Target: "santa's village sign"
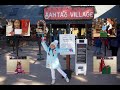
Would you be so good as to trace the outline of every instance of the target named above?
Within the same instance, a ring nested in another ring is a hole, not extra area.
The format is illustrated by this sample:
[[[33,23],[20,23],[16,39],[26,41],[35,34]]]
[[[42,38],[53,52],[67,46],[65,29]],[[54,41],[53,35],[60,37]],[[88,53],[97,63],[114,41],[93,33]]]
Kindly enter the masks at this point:
[[[44,16],[45,20],[73,20],[88,19],[93,19],[94,17],[94,7],[93,6],[85,7],[86,6],[82,7],[77,7],[65,6],[67,7],[63,6],[65,7],[45,7],[44,10]]]

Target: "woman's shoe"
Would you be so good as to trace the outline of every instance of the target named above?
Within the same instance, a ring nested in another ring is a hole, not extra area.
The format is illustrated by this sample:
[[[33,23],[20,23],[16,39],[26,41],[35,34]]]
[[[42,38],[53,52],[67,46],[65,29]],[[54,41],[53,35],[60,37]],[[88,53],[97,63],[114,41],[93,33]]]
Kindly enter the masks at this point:
[[[52,85],[55,84],[55,79],[53,79],[51,83]]]
[[[67,77],[65,78],[66,82],[69,82],[69,78]]]

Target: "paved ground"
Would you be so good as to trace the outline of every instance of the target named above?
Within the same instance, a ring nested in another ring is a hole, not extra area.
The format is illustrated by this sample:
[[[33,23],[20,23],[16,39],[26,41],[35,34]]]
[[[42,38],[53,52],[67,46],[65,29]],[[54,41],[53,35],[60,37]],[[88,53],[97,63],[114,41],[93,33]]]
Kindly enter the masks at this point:
[[[37,59],[38,47],[36,43],[31,43],[33,42],[29,43],[32,45],[28,46],[27,46],[21,49],[24,49],[24,51],[19,51],[19,55],[27,55],[31,57],[30,66],[30,74],[25,75],[21,74],[17,75],[6,74],[6,56],[11,53],[9,52],[7,52],[0,55],[0,85],[50,85],[51,81],[51,77],[50,70],[45,68],[45,60],[39,61],[38,60],[35,64],[34,61]],[[120,74],[112,75],[102,75],[94,74],[92,68],[93,70],[93,59],[92,61],[93,53],[93,48],[95,47],[89,47],[90,50],[88,50],[88,63],[87,74],[86,76],[82,75],[78,75],[77,77],[74,73],[72,73],[72,77],[69,83],[66,83],[64,79],[62,79],[60,74],[56,71],[56,84],[54,85],[120,85]],[[59,56],[61,64],[64,70],[65,68],[66,70],[66,62],[63,58],[65,57],[63,56]],[[74,56],[75,55],[71,56],[71,68],[74,72],[74,64],[75,58],[74,60]],[[119,49],[118,58],[118,66],[120,69],[120,51]],[[43,49],[42,52],[44,59],[46,56],[46,54]],[[7,50],[9,51],[13,49],[11,48],[9,49],[6,46],[6,52]],[[110,51],[108,51],[107,52],[110,56]],[[0,50],[0,53],[4,51]]]

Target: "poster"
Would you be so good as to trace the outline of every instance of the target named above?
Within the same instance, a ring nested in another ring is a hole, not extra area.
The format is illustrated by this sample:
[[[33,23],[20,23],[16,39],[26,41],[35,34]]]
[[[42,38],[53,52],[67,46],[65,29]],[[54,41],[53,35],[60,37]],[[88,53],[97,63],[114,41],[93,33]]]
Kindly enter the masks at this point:
[[[72,49],[73,51],[74,52],[68,51],[70,52],[62,52],[59,54],[64,55],[70,55],[75,54],[75,35],[71,34],[61,34],[59,35],[60,39],[60,48],[63,49],[70,49],[68,50]]]
[[[6,36],[12,36],[17,35],[26,36],[30,36],[30,20],[27,20],[24,19],[20,20],[7,20],[6,31]]]
[[[94,19],[92,23],[92,37],[103,37],[101,38],[106,37],[104,38],[109,37],[116,37],[117,35],[117,23],[116,18],[96,18],[98,19]]]

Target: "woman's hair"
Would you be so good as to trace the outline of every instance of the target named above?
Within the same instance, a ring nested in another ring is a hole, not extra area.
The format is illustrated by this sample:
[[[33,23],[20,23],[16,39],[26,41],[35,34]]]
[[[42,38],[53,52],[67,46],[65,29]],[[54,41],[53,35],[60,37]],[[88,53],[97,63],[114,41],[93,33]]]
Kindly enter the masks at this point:
[[[16,20],[14,20],[13,23],[13,29],[15,29],[15,26],[14,25],[15,21],[18,21]],[[20,22],[20,29],[21,27],[21,22],[22,21],[18,20]]]

